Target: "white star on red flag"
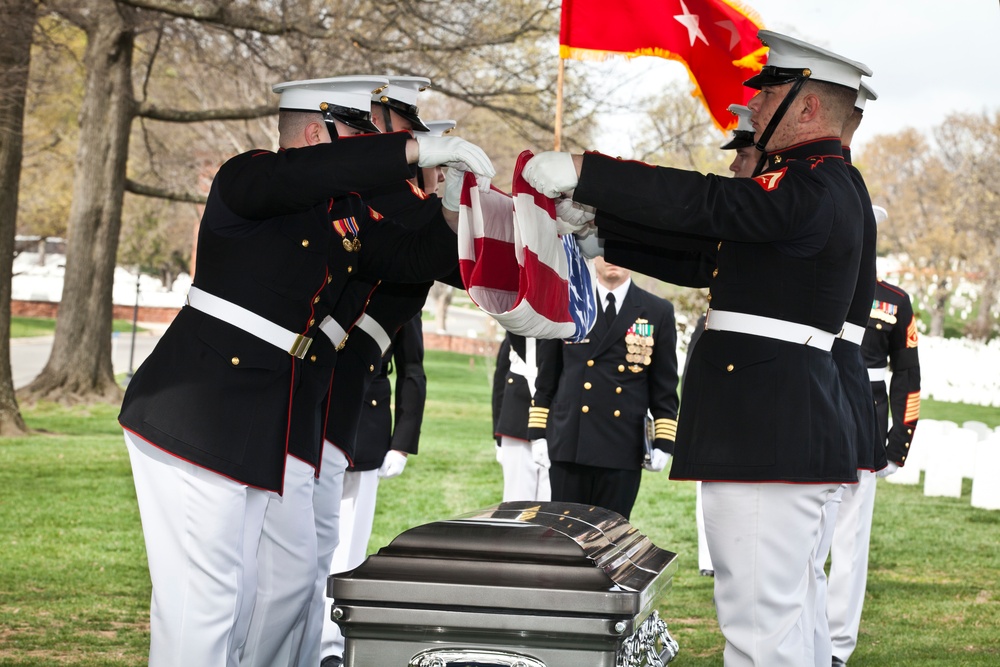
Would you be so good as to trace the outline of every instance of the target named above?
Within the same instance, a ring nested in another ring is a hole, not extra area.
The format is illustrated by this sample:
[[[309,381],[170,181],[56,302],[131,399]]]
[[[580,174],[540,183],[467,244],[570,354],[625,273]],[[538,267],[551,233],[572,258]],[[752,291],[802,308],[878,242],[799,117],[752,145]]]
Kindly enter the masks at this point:
[[[698,15],[690,13],[685,3],[681,0],[680,4],[683,14],[675,15],[673,18],[679,22],[688,30],[690,42],[690,46],[693,46],[696,40],[699,39],[708,45],[709,43],[706,37],[700,28],[699,24],[700,18]]]

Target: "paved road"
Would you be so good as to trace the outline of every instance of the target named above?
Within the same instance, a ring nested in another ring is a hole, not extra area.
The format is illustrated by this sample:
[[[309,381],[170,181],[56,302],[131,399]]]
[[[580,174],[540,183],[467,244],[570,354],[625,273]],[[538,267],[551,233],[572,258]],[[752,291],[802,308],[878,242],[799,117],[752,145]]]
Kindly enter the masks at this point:
[[[33,380],[44,367],[48,360],[53,339],[52,335],[26,338],[16,338],[11,340],[11,359],[14,388],[19,389]],[[162,329],[154,331],[145,331],[137,333],[133,350],[131,332],[113,334],[112,347],[113,368],[115,373],[125,373],[138,367],[152,350],[159,339]],[[488,317],[479,310],[457,307],[452,307],[447,318],[447,333],[459,336],[481,335],[485,330]],[[433,328],[433,322],[425,319],[425,325],[430,332]]]

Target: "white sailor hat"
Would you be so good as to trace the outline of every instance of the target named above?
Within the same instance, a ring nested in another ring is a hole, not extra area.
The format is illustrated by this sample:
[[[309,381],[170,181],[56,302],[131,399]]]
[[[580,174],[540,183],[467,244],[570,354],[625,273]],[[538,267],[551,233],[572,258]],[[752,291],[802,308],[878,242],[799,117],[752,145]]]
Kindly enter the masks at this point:
[[[737,117],[738,121],[737,127],[733,131],[730,140],[719,147],[725,150],[737,149],[748,147],[754,145],[754,129],[750,121],[751,110],[746,105],[732,104],[728,106],[728,110]]]
[[[387,89],[371,94],[371,101],[382,104],[395,111],[410,122],[414,131],[428,132],[428,128],[418,115],[417,98],[419,93],[431,86],[431,80],[425,77],[407,76],[387,76],[389,83]]]
[[[455,120],[432,120],[424,123],[428,129],[426,132],[421,132],[421,134],[426,134],[430,136],[440,137],[449,132],[458,124]]]
[[[864,64],[794,38],[767,30],[759,30],[758,37],[764,45],[769,47],[767,61],[761,72],[744,82],[745,86],[756,89],[766,85],[781,85],[806,76],[811,80],[827,82],[858,90],[862,75],[871,76],[872,71]]]
[[[370,100],[372,95],[388,86],[389,81],[386,77],[366,76],[340,76],[330,78],[283,82],[272,86],[273,92],[280,94],[279,107],[282,109],[319,112],[323,114],[327,121],[336,119],[354,128],[367,132],[378,132],[378,128],[371,122],[371,107]]]
[[[888,217],[888,212],[884,207],[876,205],[872,206],[875,217],[876,223],[880,224],[885,221]]]
[[[866,102],[870,100],[873,101],[878,99],[878,95],[867,82],[862,80],[859,89],[855,104],[855,108],[860,111],[864,111]]]

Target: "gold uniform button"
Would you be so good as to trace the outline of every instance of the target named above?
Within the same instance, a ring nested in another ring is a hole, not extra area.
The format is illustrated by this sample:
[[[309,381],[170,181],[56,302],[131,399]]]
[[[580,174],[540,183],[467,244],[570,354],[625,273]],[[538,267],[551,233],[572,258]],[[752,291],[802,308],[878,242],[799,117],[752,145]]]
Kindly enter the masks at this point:
[[[584,413],[588,413],[589,411],[589,406],[584,405],[583,407],[582,405],[581,411]]]
[[[332,275],[327,275],[327,276],[326,280],[327,284],[331,283],[333,279]]]
[[[708,303],[709,301],[710,303],[712,299],[712,295],[710,292],[707,296]]]
[[[301,242],[302,247],[304,248],[308,248],[310,244],[309,240],[307,239],[303,239]]]
[[[592,388],[592,384],[589,382],[585,382],[584,385],[583,384],[585,390],[589,390]]]
[[[349,265],[348,267],[347,265],[347,273],[352,273],[353,270],[353,266]]]
[[[613,413],[616,418],[620,416],[620,410],[615,410],[614,413]]]
[[[912,429],[908,428],[906,433],[912,435],[913,431]]]
[[[901,457],[900,463],[904,463],[906,458],[905,454],[904,456]]]
[[[314,353],[313,355],[310,355],[310,361],[315,362],[317,361],[317,357]]]
[[[588,367],[590,367],[594,366],[595,361],[591,359],[586,362]]]
[[[374,365],[370,365],[369,370],[371,372],[375,371],[374,370]]]
[[[717,250],[720,250],[722,245],[722,243],[720,240],[717,245]]]
[[[883,328],[881,323],[876,323],[876,329],[880,330]]]
[[[719,271],[717,267],[713,270],[712,277],[713,275],[713,278],[718,276]]]
[[[315,325],[315,319],[310,319],[309,323],[309,327],[311,327]]]
[[[622,392],[622,387],[616,387],[615,392],[617,394],[621,394]]]
[[[239,357],[234,356],[231,360],[231,364],[234,366],[238,366],[240,362],[240,361]]]
[[[728,364],[726,368],[728,370],[726,371],[732,372],[734,369],[735,368],[733,364]]]
[[[619,365],[618,368],[618,372],[624,372],[625,368],[625,366],[623,365]]]
[[[372,399],[371,404],[373,407],[377,407],[377,401],[376,399]]]
[[[318,296],[314,297],[313,302],[314,304],[318,304],[320,300],[320,298],[321,297]]]
[[[507,382],[509,383],[507,384],[511,384],[513,383],[513,379],[512,378],[508,378]]]

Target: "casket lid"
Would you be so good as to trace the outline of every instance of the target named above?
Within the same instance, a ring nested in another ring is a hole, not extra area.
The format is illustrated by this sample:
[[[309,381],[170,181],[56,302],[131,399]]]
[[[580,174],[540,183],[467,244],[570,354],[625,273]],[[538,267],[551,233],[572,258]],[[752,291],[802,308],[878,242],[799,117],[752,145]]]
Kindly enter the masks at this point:
[[[402,605],[427,605],[456,608],[487,607],[503,611],[643,616],[668,586],[676,565],[676,554],[660,549],[619,514],[598,507],[568,503],[515,502],[502,504],[448,520],[432,522],[405,531],[354,570],[333,576],[330,590],[338,605],[363,601]]]

